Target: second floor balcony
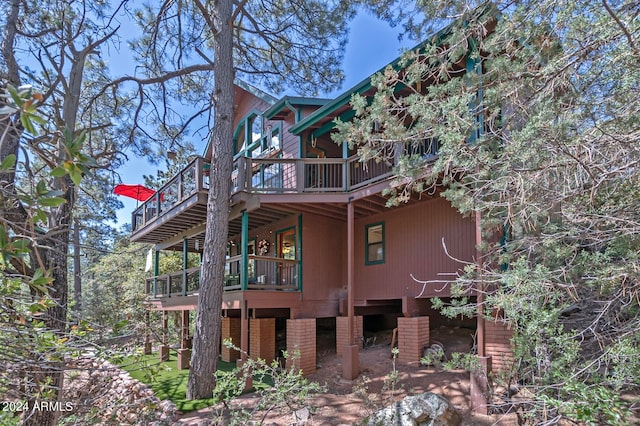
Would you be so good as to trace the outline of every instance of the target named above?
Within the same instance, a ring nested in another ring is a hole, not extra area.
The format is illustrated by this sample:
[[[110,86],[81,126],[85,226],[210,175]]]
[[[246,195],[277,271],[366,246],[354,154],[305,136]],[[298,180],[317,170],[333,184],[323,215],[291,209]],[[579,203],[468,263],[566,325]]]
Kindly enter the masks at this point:
[[[321,196],[325,194],[348,193],[385,179],[392,175],[392,164],[373,161],[361,162],[357,156],[346,158],[251,158],[239,156],[234,160],[231,181],[231,197],[241,194],[295,194],[306,193]],[[209,171],[212,166],[201,157],[197,157],[132,213],[132,241],[149,243],[159,243],[203,223],[206,218],[206,207],[209,184]]]

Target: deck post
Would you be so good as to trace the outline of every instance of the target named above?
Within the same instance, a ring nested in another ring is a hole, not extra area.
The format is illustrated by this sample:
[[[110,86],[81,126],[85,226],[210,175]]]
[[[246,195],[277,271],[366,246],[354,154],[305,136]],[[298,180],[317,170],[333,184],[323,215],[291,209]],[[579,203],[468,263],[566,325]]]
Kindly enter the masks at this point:
[[[354,333],[355,318],[354,317],[354,207],[351,197],[347,204],[347,292],[348,316],[347,337],[348,343],[343,353],[343,378],[349,380],[355,379],[359,374],[359,346],[355,344]]]
[[[149,331],[150,327],[150,311],[147,309],[145,312],[145,320],[144,343],[144,355],[150,355],[152,352],[152,345],[150,339]]]
[[[241,156],[237,158],[237,187],[238,185],[237,191],[242,191],[247,189],[245,183],[246,178],[245,175],[246,175],[245,171],[246,167],[245,162],[245,156]]]
[[[244,300],[241,306],[241,320],[240,343],[240,347],[241,351],[240,354],[241,360],[246,361],[248,356],[249,348],[249,318],[248,301]]]
[[[348,149],[348,145],[345,140],[345,142],[343,142],[343,178],[343,189],[345,192],[349,191],[349,180],[350,182],[349,170]]]
[[[476,284],[476,292],[477,304],[476,308],[477,322],[477,353],[479,357],[485,357],[485,335],[484,304],[484,289],[482,273],[482,252],[481,248],[482,240],[481,217],[481,213],[478,209],[475,214],[476,252],[476,265],[478,276],[478,280]]]
[[[190,365],[191,351],[191,343],[189,335],[189,310],[182,310],[181,320],[181,346],[178,351],[177,366],[179,370],[189,369]]]
[[[248,287],[248,226],[249,220],[247,210],[242,210],[241,225],[241,268],[240,275],[241,287],[243,291],[246,291]]]
[[[154,271],[153,290],[153,294],[154,298],[156,297],[157,293],[157,278],[159,274],[160,263],[159,262],[159,256],[160,252],[156,249],[154,252]]]
[[[160,361],[168,361],[169,359],[168,333],[168,314],[166,310],[162,310],[162,343],[160,346],[159,355]]]
[[[188,238],[184,236],[183,243],[183,256],[182,285],[182,295],[186,297],[187,291],[187,280],[188,258]]]
[[[306,163],[298,158],[295,163],[296,177],[296,193],[300,193],[304,192],[307,182],[305,182],[306,172]]]

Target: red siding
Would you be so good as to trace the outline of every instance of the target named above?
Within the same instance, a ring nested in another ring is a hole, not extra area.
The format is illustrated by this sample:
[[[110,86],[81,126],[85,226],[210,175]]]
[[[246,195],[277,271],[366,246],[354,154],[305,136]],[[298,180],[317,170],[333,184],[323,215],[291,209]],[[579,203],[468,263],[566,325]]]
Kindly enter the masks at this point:
[[[453,281],[456,273],[465,266],[448,256],[443,247],[443,238],[450,256],[457,259],[471,261],[475,253],[475,243],[474,224],[472,220],[463,218],[441,197],[406,206],[355,221],[355,243],[356,247],[355,260],[356,300],[375,299],[396,299],[404,296],[413,298],[422,292],[423,286],[413,281],[410,274],[421,280],[436,280]],[[385,245],[385,263],[377,265],[365,265],[365,237],[364,233],[366,225],[375,223],[384,221]],[[445,284],[441,283],[431,283],[421,297],[445,296],[449,295],[448,291],[438,292]]]
[[[234,132],[240,120],[241,120],[254,110],[263,111],[267,109],[270,105],[270,104],[259,98],[243,90],[236,90],[235,95],[234,103],[236,106],[234,113],[234,126],[233,124]]]
[[[328,218],[305,213],[303,217],[303,250],[302,254],[303,262],[303,297],[305,301],[312,300],[324,300],[328,299],[337,300],[341,298],[346,298],[346,247],[344,243],[346,234],[346,226],[344,221],[333,220]]]
[[[282,123],[282,141],[281,139],[283,154],[283,158],[299,158],[299,138],[289,132],[289,129],[293,124],[287,121],[286,121]]]

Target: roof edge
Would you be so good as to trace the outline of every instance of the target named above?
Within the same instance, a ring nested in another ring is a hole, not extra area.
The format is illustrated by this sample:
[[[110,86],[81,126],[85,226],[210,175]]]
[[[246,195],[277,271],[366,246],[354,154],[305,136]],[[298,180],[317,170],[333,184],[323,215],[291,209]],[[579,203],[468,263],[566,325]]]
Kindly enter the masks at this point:
[[[405,50],[394,60],[381,68],[348,90],[344,92],[336,98],[311,114],[290,128],[289,132],[297,136],[303,131],[317,122],[325,116],[334,112],[346,104],[354,93],[361,93],[371,88],[371,78],[375,75],[382,72],[388,67],[397,67],[406,52],[418,50],[429,44],[440,43],[444,37],[452,30],[455,21],[453,21],[410,49]],[[499,14],[496,7],[489,1],[474,10],[474,14],[481,15],[488,13],[495,15]]]

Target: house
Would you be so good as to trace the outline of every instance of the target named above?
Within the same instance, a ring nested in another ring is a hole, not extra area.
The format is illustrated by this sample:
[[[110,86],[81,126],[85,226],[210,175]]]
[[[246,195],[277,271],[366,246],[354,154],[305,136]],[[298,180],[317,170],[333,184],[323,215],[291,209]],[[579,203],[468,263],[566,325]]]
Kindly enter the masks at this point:
[[[450,298],[450,283],[464,266],[460,261],[473,262],[476,255],[476,226],[474,218],[463,217],[437,194],[417,196],[401,206],[388,208],[382,192],[390,183],[393,165],[376,161],[361,162],[353,149],[333,142],[330,137],[336,117],[347,120],[354,115],[349,103],[352,93],[371,94],[374,89],[369,78],[332,100],[287,96],[277,99],[239,80],[235,86],[235,108],[234,161],[225,284],[222,309],[222,338],[229,338],[250,356],[272,361],[282,349],[301,352],[296,362],[306,375],[315,372],[318,337],[328,329],[336,352],[344,358],[344,376],[352,378],[358,375],[358,355],[365,332],[383,328],[396,329],[400,363],[418,363],[435,327],[477,326],[477,354],[491,359],[498,369],[511,359],[508,329],[496,322],[480,320],[448,320],[431,307],[430,297]],[[174,250],[185,253],[202,251],[205,230],[209,151],[194,160],[133,213],[131,240],[155,245],[155,251]],[[156,254],[156,273],[146,281],[150,307],[163,312],[182,311],[183,324],[182,365],[189,356],[188,311],[196,309],[199,289],[199,267],[159,276]],[[426,156],[437,156],[437,146],[426,141],[419,154]],[[236,351],[222,347],[222,360],[235,361],[242,356]],[[421,284],[412,279],[410,274],[429,283]]]

